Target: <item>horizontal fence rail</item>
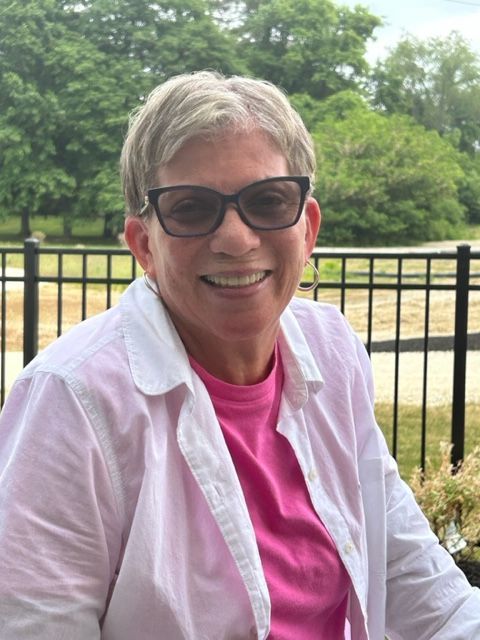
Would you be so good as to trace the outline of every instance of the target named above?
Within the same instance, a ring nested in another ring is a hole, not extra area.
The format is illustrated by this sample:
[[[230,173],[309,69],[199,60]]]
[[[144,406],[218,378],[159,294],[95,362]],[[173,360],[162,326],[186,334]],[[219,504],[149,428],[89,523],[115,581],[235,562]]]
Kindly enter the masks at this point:
[[[468,358],[480,350],[480,251],[472,251],[469,245],[460,245],[454,250],[439,251],[393,250],[337,250],[317,248],[311,258],[320,275],[319,284],[307,295],[316,300],[337,305],[363,339],[382,389],[381,401],[391,408],[390,425],[383,424],[393,455],[398,458],[400,437],[400,406],[412,404],[411,397],[403,398],[404,389],[417,392],[413,404],[419,406],[418,463],[423,467],[427,459],[428,413],[433,396],[440,394],[440,401],[451,406],[451,429],[447,436],[453,444],[452,461],[456,464],[465,454],[466,424],[465,408],[472,400],[465,393],[473,387],[473,403],[476,407],[474,434],[480,434],[480,372],[468,367]],[[1,268],[0,400],[3,404],[15,374],[51,341],[78,322],[115,304],[124,289],[138,274],[137,262],[126,249],[62,248],[41,247],[36,239],[27,239],[23,248],[0,248]],[[451,379],[451,388],[444,393],[432,386],[433,375],[441,365]],[[414,354],[417,362],[409,390],[409,373],[403,370],[404,359]],[[437,352],[452,354],[448,365],[430,364]],[[391,383],[385,392],[384,362],[389,362]],[[304,275],[306,285],[313,276],[308,268]]]

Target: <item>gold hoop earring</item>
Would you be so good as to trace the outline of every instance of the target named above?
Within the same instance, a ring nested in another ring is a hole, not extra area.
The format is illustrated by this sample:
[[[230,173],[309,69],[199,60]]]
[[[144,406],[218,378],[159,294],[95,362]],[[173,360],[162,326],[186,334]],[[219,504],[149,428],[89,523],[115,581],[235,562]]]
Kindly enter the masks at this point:
[[[149,276],[147,272],[143,272],[143,279],[145,284],[148,289],[152,292],[160,299],[162,298],[158,289],[158,286],[155,282],[156,289],[152,284],[149,279]]]
[[[308,285],[303,285],[300,283],[297,287],[299,291],[304,292],[309,292],[313,290],[318,286],[320,279],[320,275],[318,270],[314,263],[313,264],[309,259],[305,265],[309,265],[313,272],[313,282]]]

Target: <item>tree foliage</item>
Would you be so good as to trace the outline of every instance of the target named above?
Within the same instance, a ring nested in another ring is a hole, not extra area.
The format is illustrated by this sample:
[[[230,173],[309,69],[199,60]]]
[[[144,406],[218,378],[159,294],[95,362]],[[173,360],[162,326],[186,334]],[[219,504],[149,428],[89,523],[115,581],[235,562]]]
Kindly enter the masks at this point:
[[[67,230],[76,215],[107,215],[121,207],[116,165],[127,111],[139,100],[132,82],[132,61],[109,58],[68,24],[61,4],[52,0],[11,3],[7,10],[0,12],[0,31],[2,35],[0,48],[0,207],[5,211],[23,214],[25,232],[29,231],[27,213],[64,214]],[[110,191],[110,198],[104,199],[105,189]]]
[[[321,244],[350,245],[354,243],[369,245],[409,244],[419,240],[442,240],[464,224],[464,210],[458,199],[458,190],[463,176],[459,153],[435,131],[427,131],[410,117],[396,114],[389,117],[374,112],[365,107],[355,107],[338,118],[338,104],[345,104],[340,95],[330,98],[332,116],[327,116],[314,132],[319,166],[316,194],[323,210],[323,227],[320,239]]]
[[[457,33],[453,33],[447,38],[433,38],[423,41],[410,37],[403,39],[393,50],[387,58],[376,66],[373,74],[374,104],[389,113],[401,113],[410,115],[427,128],[436,130],[455,144],[463,151],[474,154],[480,147],[480,58]]]
[[[226,74],[247,72],[247,67],[235,54],[235,41],[228,30],[222,30],[213,17],[213,10],[206,0],[172,0],[157,2],[150,2],[142,0],[125,0],[120,3],[115,0],[84,0],[79,11],[79,3],[75,3],[75,15],[82,33],[101,51],[113,58],[136,60],[143,76],[148,78],[147,84],[150,88],[173,75],[208,67],[221,70]]]
[[[480,58],[458,34],[452,33],[447,39],[434,38],[422,41],[408,36],[399,43],[385,60],[377,65],[373,73],[374,104],[384,112],[392,114],[399,113],[411,115],[428,129],[433,129],[466,155],[461,161],[464,174],[458,197],[460,202],[466,207],[468,222],[480,223]]]
[[[55,148],[51,138],[55,133],[55,120],[60,111],[57,96],[49,85],[40,93],[38,85],[39,80],[44,74],[43,66],[40,62],[51,39],[59,38],[58,31],[47,34],[43,28],[49,13],[53,13],[53,7],[27,7],[23,5],[16,7],[15,13],[9,12],[8,19],[4,6],[0,16],[1,49],[0,62],[0,202],[4,208],[21,215],[25,226],[28,226],[28,211],[38,210],[49,200],[55,199],[59,193],[71,187],[73,180],[63,168],[56,165]]]
[[[260,0],[247,3],[241,26],[237,29],[242,53],[254,75],[266,78],[286,89],[289,93],[306,92],[314,98],[321,99],[347,88],[358,88],[360,82],[367,74],[368,66],[364,57],[368,39],[372,37],[374,29],[380,24],[380,19],[375,17],[362,7],[358,6],[353,10],[335,4],[329,0]]]
[[[120,3],[110,0],[69,4],[55,0],[29,0],[15,4],[4,0],[0,4],[0,190],[0,208],[3,212],[22,214],[24,235],[29,233],[28,216],[34,214],[63,215],[67,233],[75,217],[104,216],[114,231],[120,227],[123,208],[117,166],[128,114],[146,92],[169,75],[212,63],[222,65],[226,72],[243,71],[244,67],[235,64],[228,34],[222,34],[208,15],[203,0],[169,2],[163,5],[134,1]]]
[[[404,39],[385,61],[377,65],[372,76],[365,58],[366,46],[381,21],[359,5],[352,9],[328,0],[123,0],[25,0],[21,2],[0,1],[0,215],[14,214],[22,217],[24,236],[29,233],[29,214],[62,215],[67,233],[76,217],[104,217],[106,231],[114,234],[122,225],[123,209],[117,165],[129,113],[154,86],[175,74],[205,68],[266,78],[285,89],[313,132],[318,145],[319,166],[317,191],[325,212],[324,243],[391,243],[444,237],[462,222],[465,208],[470,222],[480,222],[480,82],[479,59],[455,33],[447,41]]]

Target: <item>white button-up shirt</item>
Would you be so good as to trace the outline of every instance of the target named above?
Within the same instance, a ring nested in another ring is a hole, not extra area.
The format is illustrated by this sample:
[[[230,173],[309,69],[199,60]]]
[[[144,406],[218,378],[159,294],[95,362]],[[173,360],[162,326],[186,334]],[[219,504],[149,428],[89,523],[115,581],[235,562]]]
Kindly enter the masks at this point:
[[[154,640],[236,640],[269,636],[270,601],[253,529],[238,479],[206,389],[189,365],[187,355],[164,307],[138,280],[123,295],[118,306],[75,327],[38,356],[21,374],[8,398],[0,422],[0,639],[5,640]],[[374,418],[370,363],[365,350],[340,313],[330,306],[295,299],[282,316],[279,343],[286,373],[277,429],[290,441],[303,473],[315,509],[330,533],[352,581],[348,612],[351,640],[421,640],[478,640],[480,636],[480,592],[472,588],[430,531],[407,486],[401,480]]]

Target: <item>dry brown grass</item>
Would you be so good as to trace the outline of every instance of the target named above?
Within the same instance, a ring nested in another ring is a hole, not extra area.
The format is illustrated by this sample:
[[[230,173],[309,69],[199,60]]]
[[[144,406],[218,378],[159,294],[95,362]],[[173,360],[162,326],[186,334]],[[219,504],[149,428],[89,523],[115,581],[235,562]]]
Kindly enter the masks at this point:
[[[60,308],[58,301],[58,286],[53,284],[42,284],[40,292],[39,327],[39,349],[43,349],[58,336],[82,320],[82,304],[83,300],[82,289],[79,285],[64,285],[62,289],[62,300]],[[7,330],[6,351],[23,351],[23,289],[7,291],[6,298],[6,324]],[[89,286],[86,292],[85,299],[85,318],[107,309],[105,288],[96,286]],[[111,305],[117,301],[121,292],[116,289],[112,294]],[[61,319],[61,327],[58,326],[60,313]]]
[[[397,311],[397,297],[396,291],[378,290],[374,292],[372,305],[374,310],[372,331],[375,340],[393,339],[395,335]],[[455,291],[433,291],[430,295],[429,328],[429,335],[453,335],[455,318]],[[414,337],[423,336],[425,332],[425,314],[426,302],[425,291],[403,291],[401,297],[401,337]],[[364,339],[367,335],[368,323],[368,291],[352,290],[347,293],[345,309],[345,314],[354,328]],[[480,332],[480,291],[471,291],[469,305],[469,332]],[[340,305],[339,293],[331,290],[326,290],[320,293],[320,299]]]

